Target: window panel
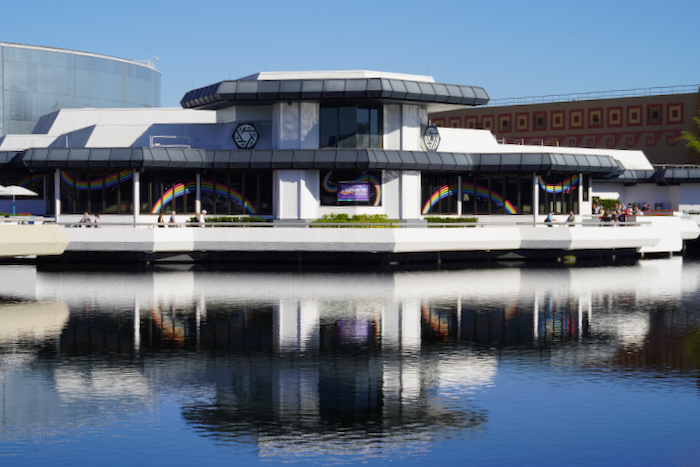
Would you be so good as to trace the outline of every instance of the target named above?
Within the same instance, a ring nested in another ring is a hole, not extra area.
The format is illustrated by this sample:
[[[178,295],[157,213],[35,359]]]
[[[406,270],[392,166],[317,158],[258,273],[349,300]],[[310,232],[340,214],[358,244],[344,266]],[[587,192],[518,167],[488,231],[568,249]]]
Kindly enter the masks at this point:
[[[321,205],[330,206],[348,206],[353,205],[380,206],[382,202],[382,175],[381,171],[363,171],[341,170],[339,171],[328,171],[320,173],[321,196]],[[351,189],[356,188],[358,191],[354,193],[361,199],[347,200],[353,196],[351,195],[346,197],[340,196],[339,191],[341,184],[345,184],[346,188]],[[362,199],[366,195],[367,199]]]

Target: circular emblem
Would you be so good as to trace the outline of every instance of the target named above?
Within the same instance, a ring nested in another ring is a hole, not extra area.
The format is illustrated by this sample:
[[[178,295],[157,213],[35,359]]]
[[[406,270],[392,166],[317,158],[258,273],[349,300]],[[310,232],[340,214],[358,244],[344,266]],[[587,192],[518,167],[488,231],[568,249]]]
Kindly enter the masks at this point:
[[[433,126],[428,126],[425,130],[423,137],[424,143],[427,150],[431,151],[435,151],[439,147],[440,141],[440,136],[437,127]]]
[[[257,130],[253,125],[249,124],[239,124],[233,134],[234,141],[238,148],[243,149],[250,149],[254,147],[258,140],[259,134]]]

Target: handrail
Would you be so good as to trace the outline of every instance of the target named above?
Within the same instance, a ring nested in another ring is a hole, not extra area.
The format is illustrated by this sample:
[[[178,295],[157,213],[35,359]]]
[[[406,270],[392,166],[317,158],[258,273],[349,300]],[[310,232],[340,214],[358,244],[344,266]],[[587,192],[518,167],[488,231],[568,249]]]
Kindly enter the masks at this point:
[[[169,224],[122,222],[99,223],[59,222],[58,225],[70,228],[99,228],[122,227],[145,228],[211,228],[215,227],[248,228],[278,228],[283,227],[306,228],[431,228],[480,228],[526,226],[541,227],[563,227],[580,226],[584,227],[605,226],[649,226],[649,223],[627,222],[602,222],[598,223],[588,222],[567,222],[563,221],[550,223],[538,222],[490,222],[468,223],[400,223],[396,222],[376,223],[313,223],[285,222],[264,223],[240,222],[210,222],[206,223],[188,222]]]
[[[683,94],[697,93],[700,87],[700,85],[676,85],[672,86],[640,88],[621,90],[559,94],[540,96],[532,96],[516,98],[509,98],[493,99],[485,107],[500,107],[507,106],[536,104],[590,100],[608,99],[632,97],[638,97],[662,95]]]

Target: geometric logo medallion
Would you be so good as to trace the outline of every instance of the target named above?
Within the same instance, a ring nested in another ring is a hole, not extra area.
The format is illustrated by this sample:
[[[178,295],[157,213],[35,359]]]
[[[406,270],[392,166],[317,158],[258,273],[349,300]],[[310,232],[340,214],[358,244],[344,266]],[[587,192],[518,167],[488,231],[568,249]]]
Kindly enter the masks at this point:
[[[432,151],[436,151],[439,146],[440,142],[440,136],[437,127],[433,126],[428,126],[425,130],[423,137],[424,143],[427,150]]]
[[[243,124],[239,124],[232,136],[234,141],[238,148],[243,149],[253,149],[259,138],[259,134],[257,130],[254,126],[250,124],[245,123]]]

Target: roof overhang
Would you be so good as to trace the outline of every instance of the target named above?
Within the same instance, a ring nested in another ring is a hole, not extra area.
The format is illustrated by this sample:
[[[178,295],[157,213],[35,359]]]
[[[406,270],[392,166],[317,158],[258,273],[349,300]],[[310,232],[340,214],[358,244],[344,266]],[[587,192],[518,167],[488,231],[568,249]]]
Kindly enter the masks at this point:
[[[616,159],[610,156],[539,153],[485,153],[481,154],[370,149],[267,150],[214,150],[171,148],[119,148],[77,149],[49,148],[45,149],[30,149],[16,155],[6,167],[17,167],[37,172],[59,169],[234,169],[349,169],[376,170],[420,170],[442,172],[498,172],[544,173],[551,172],[588,174],[595,177],[612,177],[622,174],[624,169]]]
[[[457,106],[467,106],[484,105],[489,102],[489,96],[482,87],[444,84],[424,81],[414,81],[403,79],[377,78],[348,78],[346,79],[292,79],[254,80],[246,79],[221,82],[187,92],[181,101],[182,108],[203,109],[211,110],[241,105],[268,105],[279,102],[296,101],[329,102],[352,102],[374,100],[389,103],[403,103],[424,104],[434,111],[453,109]]]

